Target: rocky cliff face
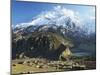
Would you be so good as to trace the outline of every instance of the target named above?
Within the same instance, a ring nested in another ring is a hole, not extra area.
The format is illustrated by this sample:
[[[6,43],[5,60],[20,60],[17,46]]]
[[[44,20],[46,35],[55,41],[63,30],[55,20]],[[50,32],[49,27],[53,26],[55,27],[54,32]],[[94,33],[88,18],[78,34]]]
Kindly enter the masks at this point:
[[[28,57],[29,58],[38,57],[42,58],[55,59],[59,59],[60,55],[61,55],[65,58],[66,58],[70,55],[71,55],[70,49],[69,51],[68,49],[74,45],[72,44],[70,39],[68,38],[66,39],[59,34],[50,32],[33,32],[35,33],[26,34],[28,35],[17,34],[13,34],[12,43],[12,50],[13,54],[12,52],[13,56],[12,57],[13,59],[18,58],[24,58]]]

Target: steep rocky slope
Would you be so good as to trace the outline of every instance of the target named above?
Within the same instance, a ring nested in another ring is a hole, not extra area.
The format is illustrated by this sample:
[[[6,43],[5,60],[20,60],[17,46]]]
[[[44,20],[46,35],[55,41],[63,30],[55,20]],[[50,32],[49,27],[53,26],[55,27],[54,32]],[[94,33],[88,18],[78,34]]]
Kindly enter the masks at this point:
[[[29,57],[30,58],[37,57],[42,58],[55,59],[59,59],[59,57],[64,57],[65,59],[72,54],[70,50],[69,49],[70,47],[74,47],[73,46],[71,39],[67,38],[66,39],[62,36],[60,34],[49,32],[33,32],[35,33],[25,34],[27,35],[17,34],[13,34],[12,43],[12,48],[13,46],[12,50],[13,54],[12,52],[13,56],[12,57],[13,59],[18,58],[25,58]]]

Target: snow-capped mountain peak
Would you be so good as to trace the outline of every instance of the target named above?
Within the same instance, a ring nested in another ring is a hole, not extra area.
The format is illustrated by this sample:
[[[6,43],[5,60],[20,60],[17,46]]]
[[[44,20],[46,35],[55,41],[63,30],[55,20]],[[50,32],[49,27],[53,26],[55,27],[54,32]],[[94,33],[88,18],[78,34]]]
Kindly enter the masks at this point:
[[[84,32],[85,36],[86,35],[91,33],[91,27],[88,27],[89,26],[84,24],[87,24],[83,21],[81,19],[79,16],[79,13],[75,11],[71,10],[61,6],[57,6],[53,8],[51,9],[53,10],[45,11],[44,11],[38,15],[33,18],[32,21],[30,21],[26,23],[21,23],[13,26],[14,33],[22,32],[22,33],[24,32],[25,33],[37,31],[43,31],[41,30],[45,31],[49,31],[47,30],[52,31],[50,30],[55,31],[60,31],[64,34],[66,34],[70,32],[72,33],[75,35],[77,35],[73,33],[76,33],[76,32],[79,33]],[[93,31],[93,26],[92,29]],[[88,30],[86,29],[88,28]],[[88,32],[90,33],[87,33]]]
[[[78,13],[69,9],[63,8],[65,7],[58,6],[56,7],[55,7],[51,10],[49,11],[45,11],[41,13],[39,14],[41,15],[39,15],[34,19],[30,22],[17,24],[15,27],[26,27],[30,25],[39,25],[50,24],[55,23],[57,25],[62,25],[60,24],[64,25],[64,24],[69,18],[74,22],[79,24],[76,25],[79,25],[80,21],[80,19],[78,15],[76,14]]]

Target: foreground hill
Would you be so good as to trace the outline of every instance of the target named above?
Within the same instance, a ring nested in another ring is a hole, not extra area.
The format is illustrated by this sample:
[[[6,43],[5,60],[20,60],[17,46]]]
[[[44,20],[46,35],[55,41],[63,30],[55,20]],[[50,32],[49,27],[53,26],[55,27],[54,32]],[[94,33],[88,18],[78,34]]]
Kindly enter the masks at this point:
[[[35,33],[25,34],[27,35],[17,34],[13,34],[12,43],[12,48],[13,46],[12,50],[13,54],[12,52],[13,56],[12,57],[13,59],[18,58],[28,58],[26,57],[30,58],[37,57],[43,58],[54,59],[59,59],[60,57],[64,57],[65,59],[71,55],[72,54],[70,50],[68,49],[73,46],[72,42],[69,38],[65,38],[63,37],[59,34],[51,32],[33,32]]]

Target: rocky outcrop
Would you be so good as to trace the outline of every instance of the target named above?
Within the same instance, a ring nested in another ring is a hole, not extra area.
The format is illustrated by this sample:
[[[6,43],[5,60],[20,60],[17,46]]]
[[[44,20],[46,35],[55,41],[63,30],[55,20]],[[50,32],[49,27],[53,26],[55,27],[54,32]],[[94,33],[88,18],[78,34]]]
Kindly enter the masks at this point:
[[[24,35],[18,35],[13,38],[12,45],[12,50],[13,54],[12,52],[13,56],[12,57],[13,59],[18,58],[30,58],[37,57],[41,58],[54,59],[59,59],[60,56],[64,57],[65,58],[66,58],[71,55],[71,51],[68,49],[74,45],[70,42],[72,41],[67,38],[68,39],[66,39],[59,34],[54,33],[50,32],[34,32],[36,33],[32,33],[27,35],[22,36]]]

